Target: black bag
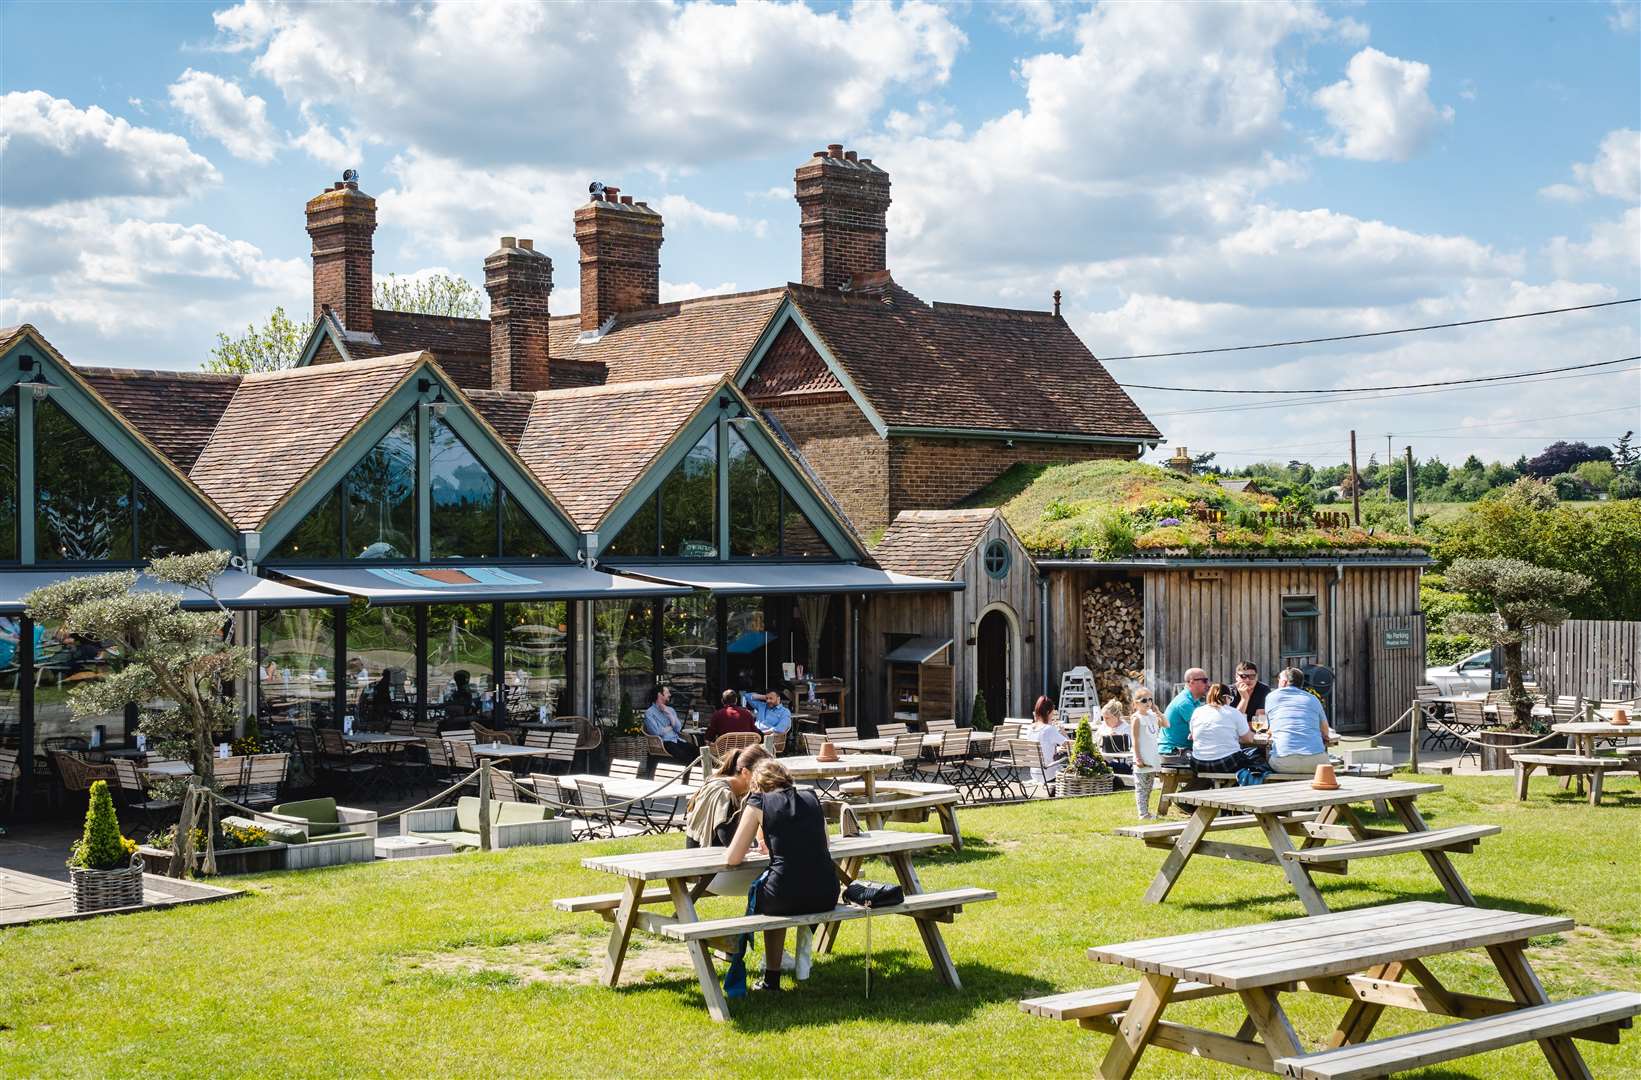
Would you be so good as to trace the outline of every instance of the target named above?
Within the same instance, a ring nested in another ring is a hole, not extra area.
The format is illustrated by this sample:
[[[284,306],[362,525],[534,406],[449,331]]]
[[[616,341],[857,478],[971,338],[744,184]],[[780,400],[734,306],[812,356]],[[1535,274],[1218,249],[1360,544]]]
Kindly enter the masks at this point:
[[[857,880],[848,885],[844,890],[842,898],[844,902],[852,905],[870,908],[880,908],[898,905],[904,903],[904,893],[901,885]]]

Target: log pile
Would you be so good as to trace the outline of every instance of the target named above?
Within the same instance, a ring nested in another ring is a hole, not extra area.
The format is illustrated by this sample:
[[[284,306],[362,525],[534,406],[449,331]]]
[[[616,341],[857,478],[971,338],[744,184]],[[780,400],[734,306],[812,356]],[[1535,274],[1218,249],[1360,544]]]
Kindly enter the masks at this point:
[[[1144,681],[1143,661],[1144,635],[1143,607],[1139,591],[1134,582],[1114,580],[1091,587],[1084,592],[1081,603],[1081,622],[1083,633],[1083,662],[1094,674],[1099,700],[1103,702],[1115,697],[1130,702],[1132,688]]]

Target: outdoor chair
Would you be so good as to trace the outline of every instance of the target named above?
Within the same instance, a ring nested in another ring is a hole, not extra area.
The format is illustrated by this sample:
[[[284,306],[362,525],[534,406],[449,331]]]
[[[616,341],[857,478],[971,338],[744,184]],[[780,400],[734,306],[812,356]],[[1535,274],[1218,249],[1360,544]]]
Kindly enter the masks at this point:
[[[374,860],[374,841],[379,829],[374,814],[370,811],[337,805],[333,798],[322,797],[272,805],[266,812],[251,819],[252,823],[268,831],[273,839],[287,844],[285,867],[292,870]]]
[[[931,734],[957,730],[956,720],[951,718],[942,719],[931,719],[925,722],[925,732]]]
[[[664,742],[661,738],[652,734],[646,734],[644,738],[646,759],[668,759],[669,755]]]
[[[243,755],[224,757],[215,757],[211,758],[213,778],[216,787],[223,796],[238,802],[243,802],[248,764],[248,757]]]
[[[604,731],[602,726],[583,716],[560,716],[560,721],[571,723],[577,736],[575,753],[578,758],[583,757],[587,762],[591,761],[594,755],[603,745]]]
[[[824,739],[835,742],[845,740],[854,740],[859,739],[858,728],[841,726],[824,730]]]
[[[575,807],[582,825],[572,838],[576,840],[614,836],[614,823],[602,783],[577,778],[569,789],[566,801]]]
[[[913,732],[896,735],[890,753],[900,759],[901,764],[890,775],[905,779],[916,779],[918,775],[918,765],[922,757],[923,749],[923,735]]]
[[[800,733],[799,736],[806,754],[811,755],[819,755],[827,739],[823,735],[808,733]]]
[[[474,722],[472,728],[475,738],[475,742],[486,743],[510,743],[514,740],[509,733]]]
[[[1031,785],[1040,784],[1051,798],[1054,793],[1054,785],[1040,778],[1047,776],[1047,763],[1044,759],[1041,742],[1031,739],[1015,739],[1008,742],[1009,767],[1014,773],[1008,789],[1019,791],[1021,799],[1031,798]]]
[[[304,770],[311,779],[315,779],[320,769],[320,753],[317,732],[313,727],[299,726],[293,729],[293,737],[295,753],[302,764]]]
[[[492,799],[508,802],[538,802],[530,794],[523,791],[522,786],[510,771],[493,767],[490,771],[490,790]]]
[[[1429,684],[1415,686],[1416,705],[1421,711],[1421,725],[1423,729],[1421,749],[1440,750],[1450,749],[1455,742],[1449,730],[1443,723],[1443,704],[1437,700],[1441,695],[1440,687]]]
[[[168,817],[174,819],[180,811],[180,799],[154,799],[141,779],[134,761],[120,757],[113,762],[116,773],[122,814],[134,818],[148,831],[155,829]]]
[[[642,771],[642,763],[632,759],[612,758],[609,763],[608,776],[626,779],[639,779]]]
[[[390,720],[387,733],[400,736],[417,736],[416,724],[408,717],[396,713]]]
[[[556,816],[550,807],[529,803],[500,801],[493,798],[488,805],[491,847],[495,849],[560,842],[566,839],[566,826],[556,820]],[[448,843],[458,848],[479,848],[481,844],[479,825],[480,799],[475,796],[462,796],[455,805],[406,812],[401,819],[401,835],[423,837]]]
[[[452,765],[454,774],[452,781],[460,780],[478,768],[478,761],[473,751],[473,742],[455,740],[446,740],[444,744]]]
[[[877,738],[891,738],[906,734],[909,730],[909,726],[905,723],[896,722],[877,725],[875,729]]]
[[[711,751],[714,759],[722,759],[737,750],[761,744],[761,739],[756,733],[748,732],[734,732],[721,735],[711,743]]]
[[[240,802],[254,808],[271,805],[279,800],[280,792],[288,776],[290,755],[285,753],[255,755],[247,757],[242,780]]]
[[[435,784],[450,784],[457,778],[447,744],[442,739],[424,737],[422,742],[428,759],[427,767],[429,779]]]
[[[459,742],[466,743],[470,745],[478,741],[474,728],[462,728],[460,729],[452,729],[441,733],[441,737],[446,741],[454,743]]]
[[[949,730],[941,733],[941,739],[931,762],[919,762],[918,772],[932,781],[956,786],[968,782],[972,777],[967,766],[971,733],[966,730],[961,731]]]
[[[1466,757],[1477,758],[1475,743],[1466,740],[1476,738],[1489,722],[1482,702],[1474,701],[1461,701],[1453,703],[1453,714],[1448,724],[1455,748],[1459,749],[1461,763]],[[1505,705],[1501,709],[1509,707]]]
[[[333,780],[351,790],[362,790],[376,771],[377,765],[371,760],[372,756],[348,746],[341,732],[335,729],[317,729],[320,748],[319,768],[332,776]]]
[[[72,752],[52,750],[48,752],[49,759],[67,791],[74,794],[87,794],[93,782],[99,779],[117,784],[117,777],[112,765],[93,765]]]
[[[1023,725],[1013,721],[1005,721],[998,724],[992,731],[994,756],[1003,756],[1003,749],[1009,741],[1019,737],[1024,729]]]
[[[4,796],[4,803],[8,817],[15,811],[16,790],[21,780],[21,771],[18,759],[18,751],[14,748],[0,748],[0,791]]]

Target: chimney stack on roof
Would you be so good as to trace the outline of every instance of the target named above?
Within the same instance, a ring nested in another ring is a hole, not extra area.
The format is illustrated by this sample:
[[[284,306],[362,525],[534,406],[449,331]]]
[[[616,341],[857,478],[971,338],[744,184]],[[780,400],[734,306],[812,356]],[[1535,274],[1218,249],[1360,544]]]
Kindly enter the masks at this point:
[[[318,319],[328,306],[346,330],[367,333],[373,332],[373,254],[372,239],[376,224],[376,201],[359,190],[356,171],[350,169],[329,189],[309,200],[306,205],[306,228],[312,240],[314,319]]]
[[[549,300],[552,287],[552,261],[543,253],[535,251],[532,239],[501,237],[499,248],[484,260],[485,287],[491,299],[490,320],[491,386],[495,390],[535,391],[549,389]]]
[[[659,305],[659,250],[663,240],[663,215],[629,196],[620,195],[619,188],[592,183],[589,201],[574,212],[575,235],[580,251],[580,277],[581,331],[597,331],[618,314]]]
[[[889,173],[851,151],[845,151],[841,144],[831,144],[795,170],[796,199],[801,211],[802,280],[805,285],[833,289],[856,277],[886,270],[886,213],[891,201]]]

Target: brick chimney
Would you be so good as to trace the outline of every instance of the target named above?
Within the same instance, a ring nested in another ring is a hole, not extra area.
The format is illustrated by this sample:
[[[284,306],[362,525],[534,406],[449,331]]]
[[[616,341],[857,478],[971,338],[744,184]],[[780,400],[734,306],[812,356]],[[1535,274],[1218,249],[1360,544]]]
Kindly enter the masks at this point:
[[[796,198],[801,210],[802,283],[821,288],[836,288],[856,276],[886,270],[886,212],[891,202],[889,173],[839,144],[832,144],[795,170]]]
[[[349,169],[341,180],[306,203],[307,231],[312,239],[314,319],[318,319],[323,309],[329,307],[347,330],[369,333],[373,330],[373,256],[372,237],[376,227],[376,201],[359,190],[355,172]]]
[[[574,216],[576,239],[580,249],[580,289],[581,327],[584,332],[597,330],[615,315],[659,304],[659,250],[663,240],[663,216],[646,204],[621,195],[616,187],[605,187],[593,193],[588,203],[577,209]]]
[[[549,387],[549,300],[552,287],[552,262],[545,254],[535,251],[532,240],[503,236],[499,248],[484,260],[485,287],[491,299],[490,324],[492,390],[543,391]]]

